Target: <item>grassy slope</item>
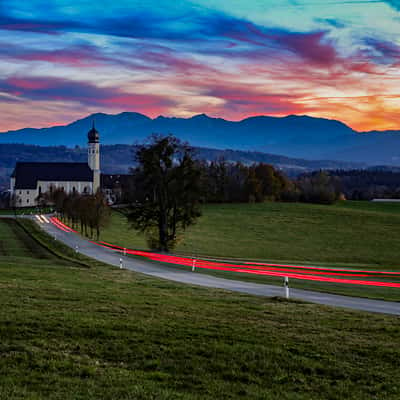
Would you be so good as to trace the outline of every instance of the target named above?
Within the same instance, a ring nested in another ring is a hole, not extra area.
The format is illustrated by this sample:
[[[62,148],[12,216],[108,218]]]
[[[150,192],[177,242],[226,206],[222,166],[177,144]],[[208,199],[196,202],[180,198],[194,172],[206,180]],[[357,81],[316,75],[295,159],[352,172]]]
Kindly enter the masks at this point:
[[[51,208],[26,207],[22,208],[20,208],[15,210],[10,208],[6,209],[0,209],[0,215],[15,215],[15,214],[19,215],[36,214],[40,213],[40,214],[44,213],[45,214],[53,211],[52,210]]]
[[[329,206],[278,203],[206,205],[199,221],[186,232],[183,239],[177,248],[177,252],[196,255],[260,259],[281,262],[354,267],[364,267],[372,269],[400,270],[400,240],[400,204],[393,203],[352,202],[348,201]],[[398,289],[291,280],[290,287],[348,295],[395,301],[400,301],[400,293]],[[132,248],[147,248],[144,238],[134,231],[130,229],[125,217],[118,213],[113,213],[111,225],[102,233],[102,240]],[[205,270],[199,272],[230,278],[282,285],[282,279],[262,276]],[[397,281],[395,276],[390,281]]]
[[[29,237],[11,223],[0,222],[0,241],[7,244],[0,249],[0,398],[61,399],[216,399],[242,398],[251,399],[315,399],[319,398],[342,399],[398,399],[400,395],[398,360],[400,356],[400,318],[344,311],[312,305],[260,298],[176,284],[94,264],[89,268],[70,266],[38,246],[29,246]]]
[[[284,203],[242,204],[206,205],[203,210],[203,215],[196,225],[189,228],[176,250],[183,253],[227,257],[338,265],[384,267],[388,269],[400,269],[400,240],[400,204],[360,202],[340,202],[332,206]],[[102,239],[112,243],[134,248],[147,248],[143,237],[128,229],[128,225],[124,217],[114,213],[111,226],[103,232]]]

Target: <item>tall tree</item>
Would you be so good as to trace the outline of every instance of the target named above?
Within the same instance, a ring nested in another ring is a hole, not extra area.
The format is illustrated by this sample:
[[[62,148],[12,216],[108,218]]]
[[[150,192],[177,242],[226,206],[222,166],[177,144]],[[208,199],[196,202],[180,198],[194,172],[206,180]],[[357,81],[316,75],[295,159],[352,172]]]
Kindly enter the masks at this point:
[[[91,201],[89,213],[90,222],[90,226],[94,227],[96,231],[96,236],[97,240],[99,240],[101,228],[107,225],[109,221],[111,213],[110,214],[110,209],[107,204],[106,199],[102,192],[98,190],[95,195],[90,196]]]
[[[176,243],[178,236],[178,232],[184,230],[190,225],[201,215],[199,207],[200,189],[200,168],[194,160],[192,149],[171,135],[167,136],[152,135],[147,144],[138,147],[136,154],[137,167],[133,170],[136,183],[136,194],[132,210],[128,218],[134,228],[145,234],[151,247],[164,251],[170,251]]]

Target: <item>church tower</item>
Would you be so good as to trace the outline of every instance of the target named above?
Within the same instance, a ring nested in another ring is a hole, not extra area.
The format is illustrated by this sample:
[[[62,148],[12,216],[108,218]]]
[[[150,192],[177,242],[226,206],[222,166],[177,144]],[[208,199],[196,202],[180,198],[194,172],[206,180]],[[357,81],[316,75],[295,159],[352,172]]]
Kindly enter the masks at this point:
[[[93,193],[96,193],[100,186],[100,154],[99,133],[95,127],[94,120],[92,127],[88,133],[88,166],[92,169],[93,173]]]

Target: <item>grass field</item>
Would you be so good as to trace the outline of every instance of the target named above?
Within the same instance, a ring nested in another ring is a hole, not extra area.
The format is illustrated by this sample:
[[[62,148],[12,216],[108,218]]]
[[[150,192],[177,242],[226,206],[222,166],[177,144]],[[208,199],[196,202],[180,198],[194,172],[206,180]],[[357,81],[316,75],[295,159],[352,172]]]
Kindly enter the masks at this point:
[[[0,215],[15,215],[13,214],[20,215],[35,214],[42,213],[46,213],[53,212],[53,209],[51,208],[25,207],[13,210],[15,209],[0,209]]]
[[[400,204],[345,201],[331,206],[304,204],[280,203],[206,205],[203,209],[203,215],[194,226],[190,227],[177,247],[176,252],[189,255],[261,260],[309,265],[330,266],[398,271],[400,267]],[[400,290],[395,288],[376,287],[291,280],[290,287],[377,299],[400,301]],[[142,235],[129,228],[126,218],[122,214],[115,212],[112,216],[111,224],[102,232],[102,240],[128,248],[147,249],[147,245]],[[234,279],[282,285],[282,278],[208,270],[198,270],[198,272]],[[399,277],[394,277],[388,281],[397,282]]]
[[[235,258],[256,259],[285,262],[293,262],[351,266],[383,267],[389,270],[400,269],[400,204],[390,203],[354,202],[346,201],[330,206],[293,203],[276,203],[207,205],[203,207],[203,215],[196,224],[188,229],[176,249],[178,253]],[[124,216],[114,212],[111,225],[102,233],[102,240],[122,246],[143,249],[148,247],[142,236],[130,229]]]
[[[400,371],[397,367],[400,356],[400,318],[347,311],[302,303],[255,297],[176,284],[105,266],[79,257],[76,263],[58,259],[54,254],[39,246],[17,225],[0,220],[0,399],[235,399],[400,399]],[[47,244],[55,253],[61,251],[72,258],[74,253],[49,238]],[[91,268],[80,266],[84,260]],[[36,231],[41,240],[45,239],[42,233]],[[34,226],[26,226],[31,232]]]

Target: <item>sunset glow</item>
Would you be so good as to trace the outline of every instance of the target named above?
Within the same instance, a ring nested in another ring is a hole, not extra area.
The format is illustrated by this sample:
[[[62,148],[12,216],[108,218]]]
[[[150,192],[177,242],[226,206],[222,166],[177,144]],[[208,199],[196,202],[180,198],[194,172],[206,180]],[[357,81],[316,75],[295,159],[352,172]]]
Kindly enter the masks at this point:
[[[128,0],[93,2],[82,0],[31,1],[1,0],[0,7],[0,108],[2,114],[0,131],[31,127],[42,127],[68,123],[94,112],[116,113],[126,111],[136,111],[155,118],[159,115],[186,117],[201,113],[232,120],[258,115],[284,116],[290,114],[303,114],[340,120],[358,131],[392,129],[400,129],[400,2],[396,0],[326,0],[276,0],[254,1],[244,0],[142,1]]]

